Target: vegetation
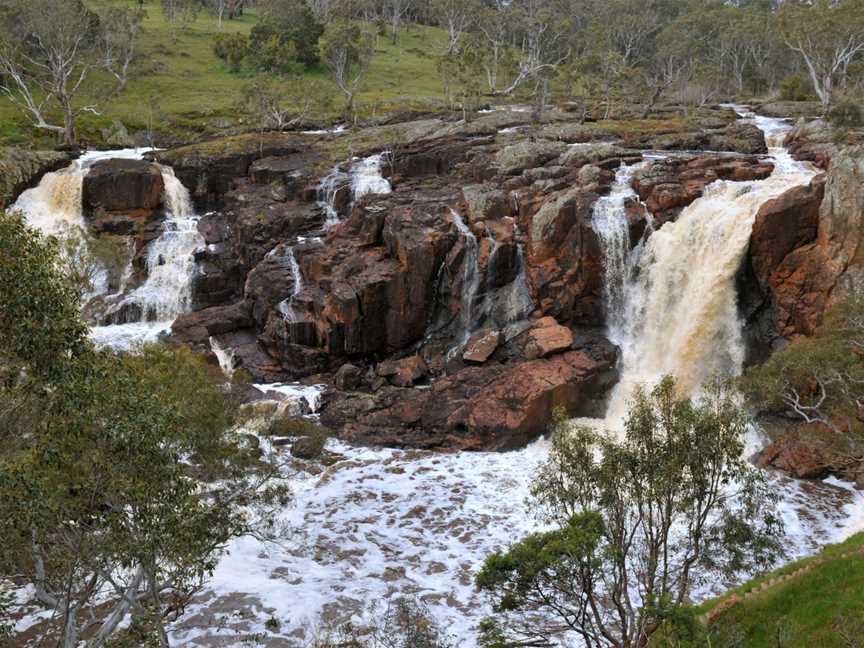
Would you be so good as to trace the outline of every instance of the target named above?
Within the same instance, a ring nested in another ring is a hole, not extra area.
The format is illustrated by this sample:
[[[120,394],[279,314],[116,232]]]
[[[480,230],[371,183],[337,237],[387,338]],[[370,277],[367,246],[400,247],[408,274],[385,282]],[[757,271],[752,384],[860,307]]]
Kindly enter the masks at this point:
[[[103,646],[130,614],[137,629],[166,646],[166,623],[177,617],[211,571],[227,540],[248,530],[248,519],[239,502],[250,502],[271,475],[252,469],[252,461],[227,432],[232,420],[228,402],[209,378],[201,360],[190,352],[157,347],[141,349],[140,354],[122,357],[94,350],[87,337],[87,327],[81,319],[77,285],[70,281],[55,240],[43,238],[15,215],[0,215],[0,437],[5,451],[0,460],[0,565],[4,574],[16,573],[34,586],[37,599],[55,614],[58,646],[76,647],[86,628],[99,619],[87,634],[87,646]],[[220,486],[203,497],[194,477],[219,480]],[[100,593],[112,593],[107,611]]]
[[[0,103],[1,136],[20,140],[39,139],[39,133],[62,132],[65,141],[98,136],[98,130],[119,118],[134,132],[147,128],[141,108],[158,100],[159,129],[188,139],[196,133],[212,131],[222,118],[235,116],[236,99],[252,76],[260,75],[282,89],[289,89],[297,77],[320,80],[346,101],[339,112],[322,107],[313,118],[320,123],[347,116],[352,118],[408,106],[438,107],[447,104],[470,115],[484,96],[534,102],[539,116],[547,102],[576,102],[597,116],[610,116],[617,102],[642,103],[646,116],[663,97],[696,106],[723,97],[779,94],[792,100],[818,95],[826,112],[838,97],[854,103],[862,89],[864,5],[861,0],[772,3],[750,0],[743,2],[650,0],[583,1],[528,0],[506,3],[489,0],[256,0],[78,0],[63,4],[64,17],[37,9],[41,1],[0,0],[4,37],[2,86],[8,99]],[[49,56],[37,43],[64,43],[64,38],[34,39],[44,29],[61,29],[65,36],[93,32],[73,58],[75,70],[65,90],[48,80],[38,64]],[[255,129],[258,115],[247,115]]]
[[[650,643],[651,648],[680,648],[684,646],[711,646],[715,648],[730,648],[741,646],[752,648],[809,648],[813,646],[828,648],[856,648],[861,646],[864,614],[864,534],[858,534],[840,544],[828,546],[815,556],[789,564],[778,570],[748,582],[726,594],[695,609],[688,610],[685,616],[666,623]],[[699,616],[710,622],[707,627],[696,621]]]
[[[774,500],[761,473],[741,459],[747,419],[724,384],[711,385],[706,397],[696,402],[677,396],[673,378],[667,377],[649,393],[637,390],[625,422],[623,440],[616,441],[585,427],[569,431],[563,419],[554,432],[550,457],[531,490],[544,519],[554,530],[528,536],[502,553],[490,555],[477,577],[477,587],[490,597],[495,615],[484,625],[484,642],[489,647],[508,646],[511,637],[528,645],[547,645],[567,634],[577,636],[588,646],[643,647],[665,618],[687,603],[696,571],[726,577],[766,568],[779,555],[782,526],[774,511]]]
[[[757,406],[765,410],[794,417],[807,423],[819,424],[833,432],[836,438],[844,439],[854,448],[859,448],[864,441],[860,387],[864,374],[864,295],[854,294],[843,299],[828,311],[824,324],[813,337],[797,339],[783,350],[774,354],[765,364],[749,369],[742,380],[743,388]]]

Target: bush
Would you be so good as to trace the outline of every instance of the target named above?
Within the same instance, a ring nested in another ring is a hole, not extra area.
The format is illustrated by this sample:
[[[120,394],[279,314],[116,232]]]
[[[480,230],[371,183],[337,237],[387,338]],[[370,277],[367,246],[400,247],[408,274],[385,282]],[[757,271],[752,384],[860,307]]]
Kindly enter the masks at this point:
[[[810,82],[801,75],[794,75],[781,82],[780,87],[780,99],[787,101],[805,101],[813,99],[813,95]]]
[[[848,98],[844,98],[834,103],[828,114],[828,119],[833,126],[840,128],[854,128],[864,126],[864,115],[859,102]]]
[[[222,33],[217,35],[214,40],[213,49],[215,55],[227,63],[230,69],[235,72],[240,70],[247,55],[249,50],[249,41],[247,37],[237,33],[231,34],[226,34]]]

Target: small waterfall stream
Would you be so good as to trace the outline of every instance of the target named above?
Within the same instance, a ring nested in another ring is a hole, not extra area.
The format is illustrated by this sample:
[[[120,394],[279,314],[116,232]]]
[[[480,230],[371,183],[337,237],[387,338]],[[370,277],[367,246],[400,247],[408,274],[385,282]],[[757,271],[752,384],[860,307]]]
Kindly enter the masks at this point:
[[[467,225],[459,212],[451,208],[450,211],[452,220],[463,241],[464,247],[462,266],[462,280],[460,317],[462,333],[462,343],[466,342],[473,331],[475,323],[475,304],[477,295],[481,282],[481,275],[479,265],[479,244],[476,236]]]
[[[641,165],[630,165],[622,164],[617,171],[614,183],[608,196],[603,197],[595,203],[592,216],[592,226],[601,241],[604,257],[604,299],[606,306],[607,325],[612,339],[617,340],[624,322],[625,312],[625,288],[632,270],[630,225],[627,216],[627,202],[638,198],[631,185],[635,173]]]

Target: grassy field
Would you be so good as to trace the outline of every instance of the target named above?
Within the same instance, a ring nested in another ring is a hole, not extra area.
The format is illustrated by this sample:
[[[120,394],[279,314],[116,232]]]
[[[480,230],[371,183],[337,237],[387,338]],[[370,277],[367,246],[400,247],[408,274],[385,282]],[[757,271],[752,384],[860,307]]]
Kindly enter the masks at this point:
[[[220,31],[214,16],[203,13],[181,34],[176,45],[171,42],[169,25],[157,1],[149,0],[145,5],[147,13],[139,43],[139,53],[127,90],[109,102],[100,105],[100,116],[86,114],[80,118],[79,129],[83,138],[93,141],[99,139],[99,131],[119,119],[131,132],[145,130],[152,120],[156,129],[175,133],[183,139],[198,133],[215,133],[229,124],[236,126],[242,117],[237,108],[242,89],[253,77],[247,73],[232,73],[212,52],[213,37]],[[425,27],[416,27],[403,32],[394,46],[386,36],[379,37],[376,53],[358,98],[360,111],[367,116],[399,108],[433,106],[443,101],[443,87],[436,69],[436,55],[445,48],[446,38],[441,30]],[[43,133],[35,133],[27,121],[6,98],[0,100],[0,141],[8,143],[50,145],[54,140]],[[223,31],[249,33],[257,18],[254,11],[248,11],[240,19],[224,22]],[[333,113],[319,116],[314,121],[327,122],[336,119],[341,101],[324,68],[307,71],[308,75],[324,79],[333,86],[334,108]],[[92,0],[94,8],[105,2],[122,2],[126,0]],[[110,85],[106,76],[93,79],[101,86]]]
[[[700,611],[706,612],[722,604],[733,595],[742,599],[725,611],[713,622],[711,645],[715,648],[739,646],[753,648],[853,648],[864,646],[864,540],[864,534],[858,534],[841,544],[826,547],[819,555],[793,563],[764,577],[753,580],[722,597],[705,604]]]

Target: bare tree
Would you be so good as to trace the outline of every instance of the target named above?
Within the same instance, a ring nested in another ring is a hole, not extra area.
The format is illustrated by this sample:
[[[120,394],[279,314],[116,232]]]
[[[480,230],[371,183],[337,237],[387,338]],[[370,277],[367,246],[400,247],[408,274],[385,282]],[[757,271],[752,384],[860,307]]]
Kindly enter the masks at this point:
[[[171,37],[172,43],[177,43],[179,30],[183,29],[196,18],[201,5],[199,0],[161,0],[162,9],[171,26]]]
[[[447,33],[449,38],[448,54],[452,54],[456,51],[459,39],[473,21],[478,8],[472,0],[434,0],[432,9],[439,24]]]
[[[127,87],[130,66],[134,59],[137,51],[137,39],[142,27],[142,23],[145,13],[141,8],[110,6],[105,11],[101,17],[102,35],[102,64],[116,79],[118,84],[117,91],[123,91]]]
[[[570,57],[571,50],[567,41],[570,32],[566,18],[547,0],[524,0],[520,7],[521,12],[513,17],[518,19],[521,27],[520,44],[518,55],[516,74],[501,94],[509,95],[529,80],[538,81],[552,73]],[[544,83],[537,87],[546,87]]]
[[[412,7],[414,0],[385,0],[383,7],[383,12],[390,26],[392,44],[396,44],[399,30],[401,26],[403,19]]]
[[[74,101],[82,91],[89,74],[97,63],[98,19],[78,0],[57,3],[52,0],[16,0],[7,11],[5,24],[7,33],[0,43],[0,90],[29,117],[35,128],[61,133],[67,145],[75,142],[75,118],[84,111],[95,112],[95,105],[75,105]],[[63,124],[51,123],[47,112],[55,103],[62,113]]]
[[[370,34],[361,29],[358,25],[347,20],[338,20],[330,25],[321,39],[320,47],[322,59],[331,71],[335,82],[345,98],[345,120],[352,120],[354,113],[354,100],[355,94],[371,60],[374,50],[374,41]]]

